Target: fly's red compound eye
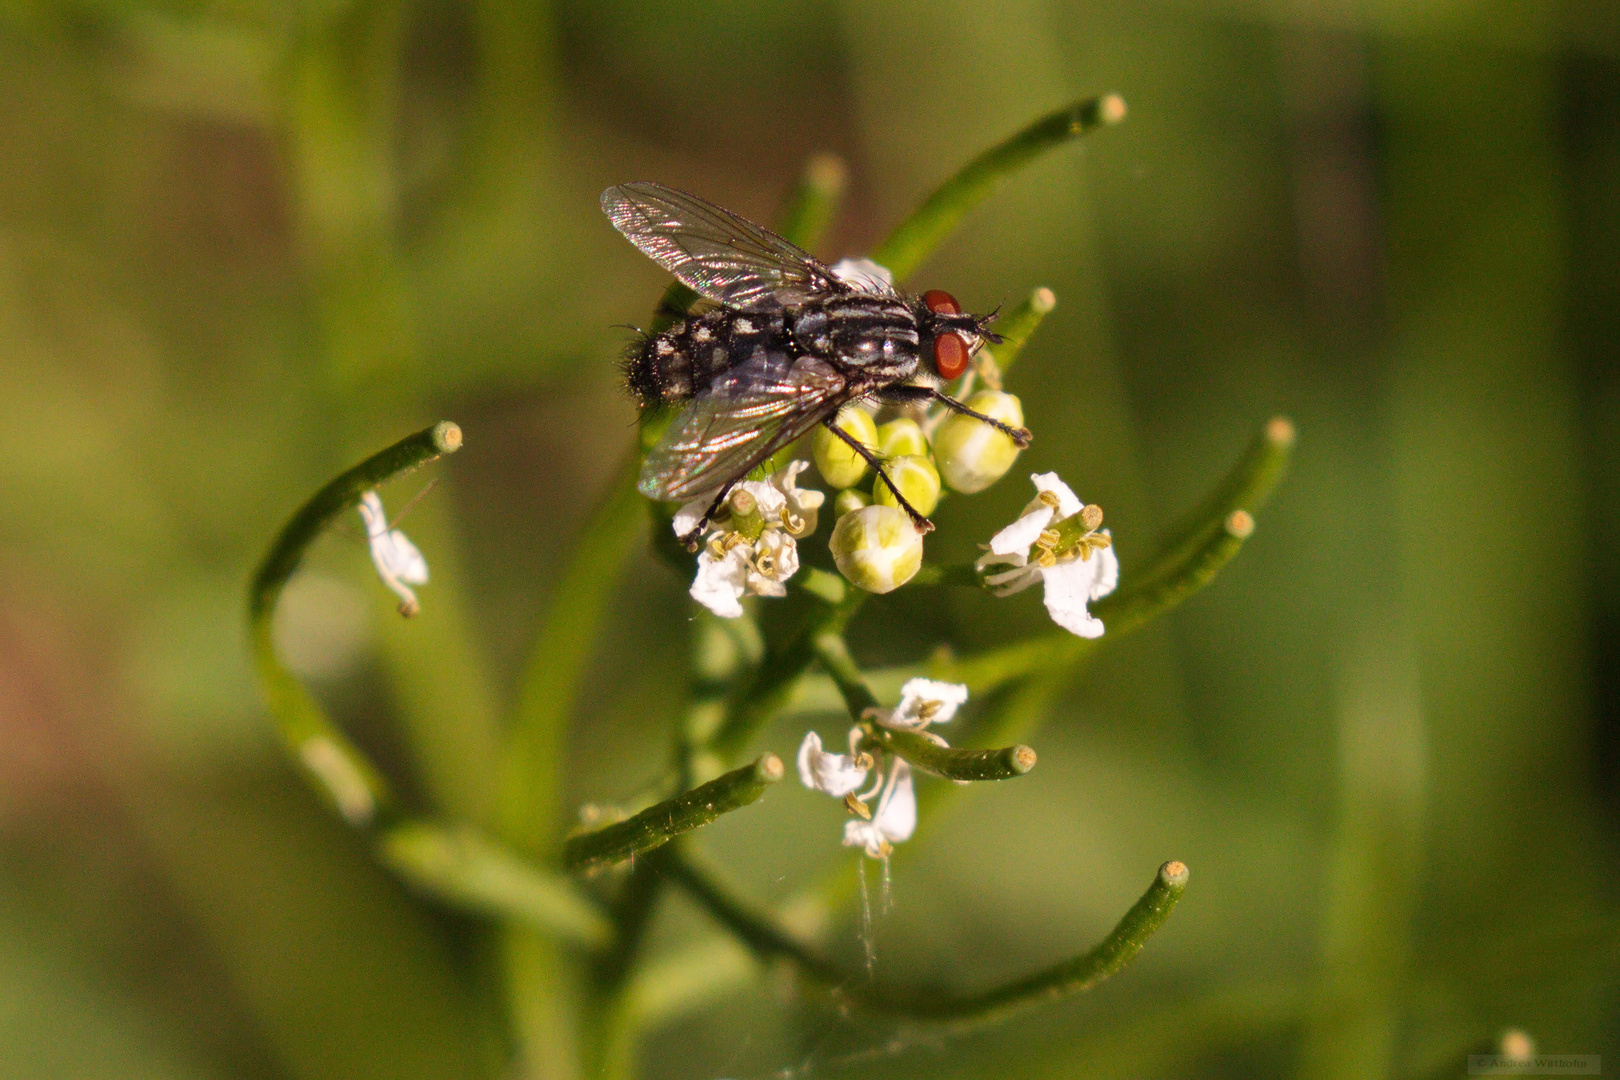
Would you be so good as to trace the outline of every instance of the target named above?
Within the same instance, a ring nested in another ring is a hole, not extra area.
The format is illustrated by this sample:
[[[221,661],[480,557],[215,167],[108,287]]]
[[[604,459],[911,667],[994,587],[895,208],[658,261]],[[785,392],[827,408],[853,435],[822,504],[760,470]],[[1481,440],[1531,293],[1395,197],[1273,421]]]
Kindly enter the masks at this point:
[[[952,332],[943,332],[936,335],[934,342],[934,365],[938,373],[943,379],[952,380],[962,375],[969,365],[970,353],[968,345],[960,335]]]
[[[962,310],[959,304],[952,295],[942,290],[930,290],[923,295],[923,302],[930,311],[936,314],[946,314],[953,315],[960,314]]]

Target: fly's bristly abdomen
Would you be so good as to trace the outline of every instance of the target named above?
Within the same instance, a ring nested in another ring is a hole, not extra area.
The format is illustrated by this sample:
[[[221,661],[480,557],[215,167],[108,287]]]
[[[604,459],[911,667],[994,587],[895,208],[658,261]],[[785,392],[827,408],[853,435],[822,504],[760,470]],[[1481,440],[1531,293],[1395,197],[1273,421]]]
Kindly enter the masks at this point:
[[[782,313],[754,314],[719,308],[685,318],[662,333],[647,335],[631,343],[627,351],[624,367],[628,387],[644,406],[660,406],[682,402],[703,393],[722,375],[754,356],[761,348],[778,352],[794,351]]]

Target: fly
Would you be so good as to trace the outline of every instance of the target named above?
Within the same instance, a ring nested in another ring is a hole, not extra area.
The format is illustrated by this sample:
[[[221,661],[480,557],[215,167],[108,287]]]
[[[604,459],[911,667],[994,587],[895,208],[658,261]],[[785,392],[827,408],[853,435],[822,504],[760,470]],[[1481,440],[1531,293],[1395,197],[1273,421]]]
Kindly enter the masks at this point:
[[[639,249],[715,306],[632,343],[625,364],[629,387],[644,407],[684,407],[643,463],[637,489],[652,499],[684,502],[715,492],[705,517],[682,539],[690,548],[731,488],[754,468],[820,423],[846,442],[887,480],[882,460],[833,423],[842,405],[869,397],[891,405],[935,401],[992,426],[1025,447],[1031,434],[976,412],[938,389],[935,383],[962,375],[982,341],[1000,341],[987,327],[994,317],[965,314],[952,295],[936,289],[914,297],[879,281],[847,282],[803,250],[759,225],[683,191],[645,181],[609,187],[600,205],[614,226]],[[897,499],[923,533],[934,527],[890,484]]]

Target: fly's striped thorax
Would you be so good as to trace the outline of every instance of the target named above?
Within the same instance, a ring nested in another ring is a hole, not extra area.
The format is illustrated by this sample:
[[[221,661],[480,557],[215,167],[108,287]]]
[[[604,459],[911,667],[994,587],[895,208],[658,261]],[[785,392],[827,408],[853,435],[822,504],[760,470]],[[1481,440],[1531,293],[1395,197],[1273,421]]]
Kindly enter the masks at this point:
[[[916,315],[902,299],[864,294],[834,297],[798,310],[791,317],[791,332],[801,351],[832,361],[844,368],[853,368],[872,378],[907,378],[919,363],[920,341]]]

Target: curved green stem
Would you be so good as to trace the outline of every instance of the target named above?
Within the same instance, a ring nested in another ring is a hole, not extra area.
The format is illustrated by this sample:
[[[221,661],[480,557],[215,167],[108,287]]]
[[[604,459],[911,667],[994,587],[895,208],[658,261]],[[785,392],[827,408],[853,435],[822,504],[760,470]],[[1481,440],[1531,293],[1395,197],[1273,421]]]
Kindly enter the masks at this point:
[[[1056,307],[1056,297],[1049,288],[1041,287],[1036,289],[1007,315],[999,317],[993,329],[1003,340],[991,348],[996,367],[1003,376],[1016,359],[1029,339],[1047,315]]]
[[[750,764],[649,808],[624,821],[568,839],[563,848],[563,865],[577,872],[621,862],[659,847],[677,836],[710,823],[723,814],[756,802],[768,787],[780,780],[785,773],[780,759],[768,752]]]
[[[1154,568],[1173,568],[1181,565],[1218,532],[1233,513],[1240,510],[1253,513],[1263,505],[1286,473],[1296,439],[1296,428],[1289,418],[1278,416],[1269,420],[1241,458],[1204,502],[1169,530],[1149,564]]]
[[[549,603],[544,622],[526,661],[503,761],[502,828],[507,839],[529,853],[543,850],[559,819],[561,768],[569,718],[623,562],[642,536],[644,501],[635,488],[640,454],[628,453],[606,496],[588,521]]]
[[[965,215],[987,197],[1000,180],[1043,153],[1106,124],[1117,123],[1125,117],[1125,103],[1116,94],[1083,100],[1045,116],[972,160],[928,197],[923,204],[899,225],[870,257],[890,270],[898,282],[909,276],[958,224]]]
[[[867,710],[882,707],[850,653],[842,633],[826,628],[811,639],[812,650],[839,690],[851,717],[858,723],[864,720]]]
[[[966,782],[1010,779],[1028,773],[1036,763],[1036,752],[1024,744],[991,749],[960,748],[941,745],[916,732],[872,725],[862,742],[863,749],[884,749],[902,758],[922,771],[951,780]]]
[[[767,657],[745,689],[728,707],[711,743],[711,749],[723,759],[729,759],[743,749],[760,726],[776,715],[791,697],[796,683],[815,657],[815,641],[825,633],[841,634],[868,594],[858,588],[844,588],[840,579],[822,575],[811,580],[818,582],[816,596],[822,601],[810,615],[805,626],[779,651]],[[821,585],[837,585],[837,591],[820,592]]]
[[[943,1022],[955,1031],[987,1025],[1035,1004],[1052,1002],[1090,989],[1125,967],[1166,920],[1187,887],[1187,866],[1175,861],[1162,866],[1149,887],[1104,940],[1089,951],[1017,980],[977,994],[958,995],[922,988],[898,987],[864,981],[845,971],[785,929],[768,909],[738,895],[692,852],[683,848],[662,853],[659,864],[715,918],[758,954],[787,958],[808,976],[874,1012],[920,1020]]]
[[[838,209],[847,186],[848,170],[841,158],[828,154],[816,154],[808,160],[798,183],[778,217],[776,231],[783,238],[805,250],[812,251],[820,244]]]
[[[272,544],[250,586],[248,610],[250,638],[258,677],[281,739],[315,785],[351,825],[369,824],[388,796],[381,774],[341,732],[275,655],[273,619],[277,601],[311,543],[336,517],[354,508],[364,492],[461,447],[462,433],[457,425],[447,420],[406,438],[360,463],[326,484],[293,515]]]
[[[382,859],[408,882],[437,899],[464,910],[526,922],[561,939],[598,950],[615,941],[614,924],[572,882],[529,863],[509,849],[472,829],[420,821],[398,825],[384,832],[379,848]]]
[[[1246,511],[1236,510],[1221,521],[1216,530],[1203,537],[1199,545],[1177,553],[1180,562],[1166,567],[1155,566],[1146,574],[1092,605],[1091,612],[1103,621],[1111,634],[1124,633],[1143,625],[1174,607],[1209,583],[1236,554],[1253,532],[1254,520]]]

